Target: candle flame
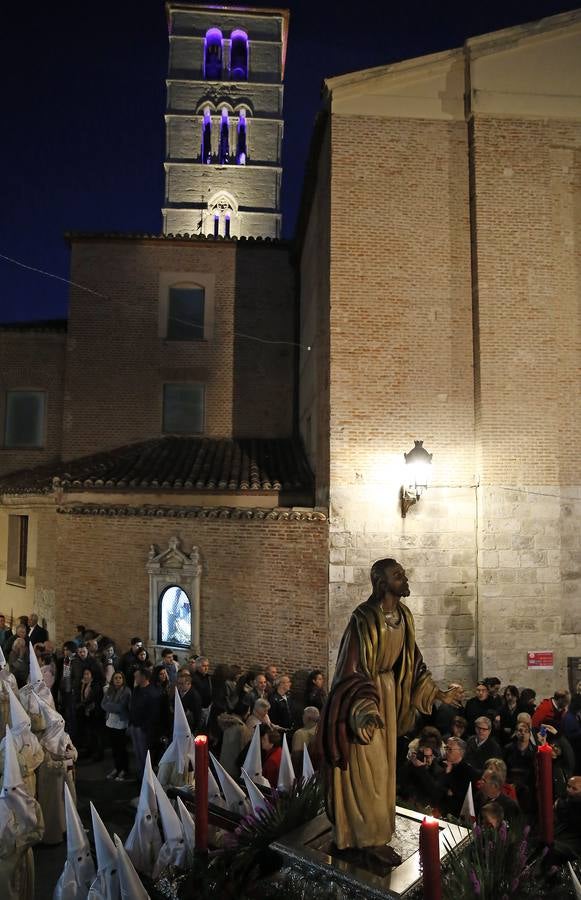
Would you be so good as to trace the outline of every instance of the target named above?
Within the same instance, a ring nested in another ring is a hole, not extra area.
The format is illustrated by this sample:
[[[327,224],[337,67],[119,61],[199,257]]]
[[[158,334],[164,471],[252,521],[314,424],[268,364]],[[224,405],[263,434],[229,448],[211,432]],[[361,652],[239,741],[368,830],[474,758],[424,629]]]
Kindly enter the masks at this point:
[[[197,745],[203,745],[207,743],[208,739],[206,735],[199,735],[195,737],[194,742]]]

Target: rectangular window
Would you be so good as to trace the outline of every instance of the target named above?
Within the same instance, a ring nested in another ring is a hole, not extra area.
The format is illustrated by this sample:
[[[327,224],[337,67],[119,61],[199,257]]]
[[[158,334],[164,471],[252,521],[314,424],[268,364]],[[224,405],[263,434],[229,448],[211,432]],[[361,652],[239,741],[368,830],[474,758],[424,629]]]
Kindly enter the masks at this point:
[[[203,432],[204,424],[205,388],[200,384],[173,384],[164,384],[163,405],[163,432],[167,434],[198,434]]]
[[[8,542],[7,565],[7,581],[10,583],[24,586],[26,584],[27,564],[28,534],[28,516],[14,515],[9,515],[8,520]]]
[[[29,448],[42,447],[44,443],[46,398],[45,391],[15,390],[6,392],[4,447],[9,448]]]
[[[186,341],[204,340],[204,315],[205,295],[204,288],[196,285],[190,286],[172,286],[169,290],[167,329],[167,340]]]

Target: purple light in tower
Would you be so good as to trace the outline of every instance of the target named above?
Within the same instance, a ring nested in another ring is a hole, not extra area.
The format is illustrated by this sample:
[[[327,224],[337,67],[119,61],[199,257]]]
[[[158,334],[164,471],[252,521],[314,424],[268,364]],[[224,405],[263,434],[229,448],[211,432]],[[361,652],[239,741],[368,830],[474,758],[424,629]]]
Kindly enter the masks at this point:
[[[248,38],[247,33],[240,29],[234,29],[231,34],[230,70],[232,78],[239,80],[248,80]]]
[[[227,238],[230,238],[230,224],[231,224],[229,215],[226,215],[225,218],[225,235],[223,235]]]
[[[201,158],[203,163],[210,164],[212,160],[211,153],[211,118],[210,107],[205,107],[203,117],[202,139]]]
[[[214,236],[215,238],[219,237],[220,221],[220,216],[215,214],[214,217]]]
[[[246,111],[242,108],[239,113],[239,119],[237,127],[237,151],[236,155],[238,164],[242,165],[246,164],[247,151],[246,136]]]
[[[221,80],[222,76],[222,47],[223,41],[222,32],[217,28],[210,28],[206,33],[204,44],[204,52],[203,75],[205,80]]]
[[[223,165],[227,164],[229,161],[229,121],[227,108],[223,107],[221,111],[220,141],[219,146],[219,163]]]

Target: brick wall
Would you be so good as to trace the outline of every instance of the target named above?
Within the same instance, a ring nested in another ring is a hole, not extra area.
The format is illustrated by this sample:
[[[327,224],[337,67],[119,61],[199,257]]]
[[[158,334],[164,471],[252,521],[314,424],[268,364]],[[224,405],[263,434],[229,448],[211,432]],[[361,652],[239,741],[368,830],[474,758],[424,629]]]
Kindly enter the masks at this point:
[[[233,330],[278,340],[294,341],[293,290],[287,250],[275,247],[242,248],[234,242],[193,242],[124,240],[78,241],[73,244],[72,279],[105,296],[99,298],[73,288],[69,326],[64,428],[64,456],[69,458],[161,435],[162,423],[162,394],[164,382],[199,381],[206,384],[206,436],[230,437],[234,432],[259,437],[289,436],[292,430],[293,348],[238,339],[235,350]],[[213,336],[209,340],[189,343],[166,341],[159,336],[159,278],[165,272],[209,273],[215,276]]]
[[[287,437],[293,433],[293,419],[296,346],[295,324],[296,310],[294,274],[286,247],[270,248],[248,245],[243,242],[237,245],[236,262],[234,372],[234,410],[233,433],[240,437]]]
[[[0,330],[0,420],[2,432],[0,436],[0,475],[59,459],[62,435],[63,389],[66,333],[23,331],[4,331]],[[46,414],[46,439],[43,447],[38,449],[14,449],[4,448],[5,406],[6,391],[15,389],[30,389],[47,391]]]
[[[149,546],[154,543],[163,550],[174,535],[180,536],[185,553],[194,545],[199,548],[203,569],[201,577],[201,642],[203,651],[213,662],[237,662],[244,665],[272,660],[289,671],[327,665],[327,628],[326,605],[328,540],[327,523],[208,520],[191,520],[186,524],[163,518],[149,519],[60,515],[56,516],[58,548],[57,590],[59,599],[57,631],[59,640],[73,633],[75,623],[82,622],[112,635],[123,649],[132,635],[139,634],[146,639],[148,628],[149,585],[146,567]]]

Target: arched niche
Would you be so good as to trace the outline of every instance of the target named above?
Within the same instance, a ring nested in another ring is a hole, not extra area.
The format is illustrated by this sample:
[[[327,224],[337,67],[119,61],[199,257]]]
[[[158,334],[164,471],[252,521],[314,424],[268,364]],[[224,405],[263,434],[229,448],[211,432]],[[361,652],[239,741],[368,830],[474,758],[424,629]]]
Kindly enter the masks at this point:
[[[188,655],[200,652],[200,577],[202,569],[198,549],[193,546],[189,554],[182,551],[180,539],[176,536],[169,540],[167,549],[160,551],[156,545],[151,545],[146,568],[149,579],[149,645],[154,651],[155,659],[159,656],[161,649],[166,646],[172,647],[176,653],[183,652]],[[189,610],[189,643],[187,639],[187,616]],[[161,640],[165,636],[170,636],[167,641]]]

